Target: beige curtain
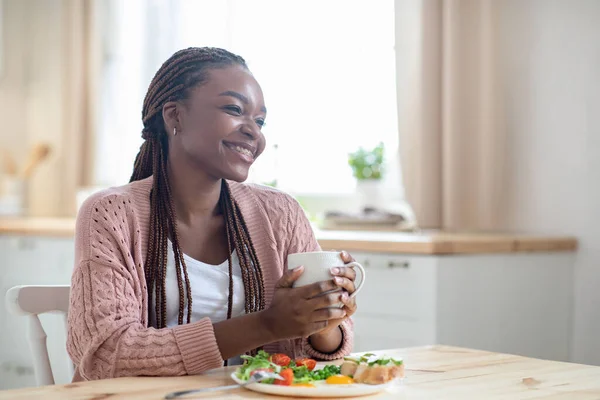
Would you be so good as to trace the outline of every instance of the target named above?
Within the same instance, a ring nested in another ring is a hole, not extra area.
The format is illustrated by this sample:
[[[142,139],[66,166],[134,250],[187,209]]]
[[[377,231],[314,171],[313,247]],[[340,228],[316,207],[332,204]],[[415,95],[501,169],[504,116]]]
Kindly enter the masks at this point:
[[[396,0],[396,33],[398,112],[400,139],[400,154],[406,198],[413,208],[420,227],[450,230],[494,230],[502,219],[505,195],[504,175],[505,156],[501,118],[501,78],[495,66],[497,42],[494,25],[502,3],[491,0]]]
[[[94,147],[98,115],[99,89],[103,54],[102,49],[100,19],[102,7],[98,0],[64,0],[66,7],[67,24],[65,24],[67,45],[65,50],[69,66],[65,71],[67,78],[67,91],[63,107],[63,111],[67,113],[65,121],[65,138],[66,150],[64,158],[64,169],[68,178],[65,183],[63,194],[63,208],[61,212],[66,215],[74,215],[76,208],[76,194],[81,187],[91,184],[93,179]]]
[[[29,216],[55,217],[60,216],[73,216],[76,211],[76,195],[78,188],[89,181],[93,161],[91,147],[94,135],[95,120],[94,111],[101,53],[99,49],[100,39],[96,33],[95,0],[32,0],[25,2],[23,16],[28,27],[23,42],[25,55],[24,65],[31,73],[24,85],[26,100],[26,121],[27,151],[37,143],[48,143],[51,148],[50,156],[37,169],[28,184],[27,201],[27,211]]]

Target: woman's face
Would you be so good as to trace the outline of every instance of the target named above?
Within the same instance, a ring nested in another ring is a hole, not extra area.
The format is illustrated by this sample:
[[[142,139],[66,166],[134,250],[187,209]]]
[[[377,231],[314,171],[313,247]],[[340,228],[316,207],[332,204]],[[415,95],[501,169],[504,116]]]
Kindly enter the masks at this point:
[[[163,110],[169,136],[169,152],[170,162],[185,162],[203,171],[215,179],[225,179],[241,182],[247,179],[250,166],[265,149],[265,138],[261,131],[266,117],[266,110],[262,91],[258,83],[248,70],[238,65],[208,70],[208,79],[202,84],[192,90],[188,99],[182,103],[168,103]],[[177,128],[177,135],[173,135],[173,128]]]

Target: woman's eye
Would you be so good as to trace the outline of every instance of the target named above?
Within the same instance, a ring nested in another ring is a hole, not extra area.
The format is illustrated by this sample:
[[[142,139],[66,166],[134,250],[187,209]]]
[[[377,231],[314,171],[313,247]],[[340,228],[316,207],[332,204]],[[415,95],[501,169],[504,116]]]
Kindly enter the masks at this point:
[[[258,119],[257,118],[256,123],[260,128],[263,128],[265,125],[266,124],[264,119]]]
[[[233,105],[229,105],[224,107],[226,110],[236,115],[241,115],[242,113],[241,107]]]

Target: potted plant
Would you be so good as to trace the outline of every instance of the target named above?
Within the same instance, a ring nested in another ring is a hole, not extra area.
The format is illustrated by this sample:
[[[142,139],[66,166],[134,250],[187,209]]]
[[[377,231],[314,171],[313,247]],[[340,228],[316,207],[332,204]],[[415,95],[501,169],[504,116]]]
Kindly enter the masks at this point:
[[[384,170],[383,166],[384,162],[384,145],[381,141],[377,146],[370,150],[361,147],[357,150],[349,154],[348,159],[348,163],[352,170],[357,182],[357,192],[362,199],[363,207],[376,207],[380,198],[380,188]]]

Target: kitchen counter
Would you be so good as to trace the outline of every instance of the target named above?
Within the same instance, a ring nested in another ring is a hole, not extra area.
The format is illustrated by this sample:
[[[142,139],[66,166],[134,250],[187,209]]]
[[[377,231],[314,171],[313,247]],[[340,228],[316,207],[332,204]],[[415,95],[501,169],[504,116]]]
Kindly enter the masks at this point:
[[[571,252],[577,250],[577,241],[574,237],[558,236],[511,234],[454,233],[435,231],[425,231],[414,233],[387,232],[345,231],[324,231],[316,229],[315,232],[322,249],[328,249],[399,254],[423,254],[432,255],[455,254],[508,253],[533,252]],[[0,235],[66,237],[74,237],[75,219],[69,218],[0,218]]]
[[[4,217],[0,219],[0,235],[12,235],[35,236],[64,237],[73,237],[75,230],[75,218],[11,218]]]
[[[572,237],[537,235],[510,234],[457,233],[434,231],[425,231],[413,233],[389,232],[333,231],[317,231],[316,234],[322,249],[342,249],[350,251],[358,251],[387,253],[420,254],[433,255],[456,254],[507,253],[536,252],[571,252],[577,250],[577,240]]]

